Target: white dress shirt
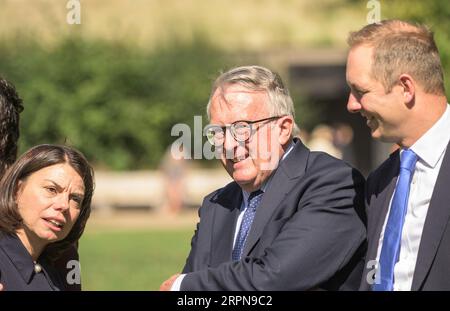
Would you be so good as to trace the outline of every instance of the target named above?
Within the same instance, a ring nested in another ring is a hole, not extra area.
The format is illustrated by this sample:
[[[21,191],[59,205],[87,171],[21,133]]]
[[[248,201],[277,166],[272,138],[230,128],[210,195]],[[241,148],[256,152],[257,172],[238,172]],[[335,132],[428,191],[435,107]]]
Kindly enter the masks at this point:
[[[237,220],[234,236],[233,245],[233,249],[235,244],[242,220],[244,213],[248,206],[248,199],[251,194],[242,189],[243,200],[240,209],[240,213]],[[182,274],[178,276],[174,283],[172,284],[171,291],[179,291],[181,286],[182,281],[186,274]],[[296,144],[292,141],[288,148],[281,158],[279,163],[281,163],[293,149]],[[266,191],[274,174],[272,173],[268,180],[264,182],[260,189],[264,192]]]
[[[423,229],[433,191],[447,146],[450,139],[450,109],[447,104],[447,109],[438,121],[418,140],[409,148],[417,154],[418,158],[411,183],[406,215],[402,231],[399,259],[394,268],[394,291],[407,291],[411,290],[416,263]],[[377,255],[377,262],[379,262],[380,253],[382,247],[385,229],[394,194],[393,194],[389,206],[379,240]]]

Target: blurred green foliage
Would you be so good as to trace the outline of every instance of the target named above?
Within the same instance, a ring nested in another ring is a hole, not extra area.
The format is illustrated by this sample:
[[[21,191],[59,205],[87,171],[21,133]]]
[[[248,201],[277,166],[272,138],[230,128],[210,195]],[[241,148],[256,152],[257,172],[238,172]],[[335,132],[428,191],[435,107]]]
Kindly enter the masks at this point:
[[[170,144],[178,138],[171,135],[172,126],[180,122],[189,125],[192,135],[191,144],[194,149],[194,116],[203,116],[203,127],[207,124],[205,108],[208,100],[211,84],[220,72],[234,66],[259,63],[256,57],[246,59],[246,63],[235,54],[224,53],[199,35],[188,44],[175,40],[150,51],[129,44],[106,41],[91,41],[76,37],[63,39],[51,47],[40,44],[33,38],[25,37],[16,40],[0,42],[0,74],[15,84],[24,102],[25,109],[21,117],[21,131],[20,148],[21,152],[37,144],[46,143],[65,143],[80,149],[97,168],[120,170],[157,168],[165,152]],[[297,110],[301,112],[301,121],[306,115],[309,123],[315,124],[315,115],[312,107],[306,105],[300,94],[293,95]]]
[[[45,47],[30,38],[0,43],[0,74],[15,84],[25,103],[21,121],[21,152],[39,143],[67,143],[80,149],[98,167],[117,169],[153,168],[157,166],[167,146],[177,138],[170,135],[172,126],[177,123],[193,124],[194,115],[204,115],[211,83],[220,71],[226,67],[227,56],[203,39],[198,38],[189,43],[172,42],[149,52],[130,45],[100,41],[89,41],[70,37],[62,40],[53,47]]]

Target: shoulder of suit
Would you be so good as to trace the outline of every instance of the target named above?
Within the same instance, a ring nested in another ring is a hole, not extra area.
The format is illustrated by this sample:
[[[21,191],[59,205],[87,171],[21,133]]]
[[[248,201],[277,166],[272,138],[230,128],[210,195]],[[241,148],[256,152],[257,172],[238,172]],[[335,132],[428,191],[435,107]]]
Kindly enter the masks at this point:
[[[319,184],[331,182],[336,183],[344,182],[345,183],[351,182],[360,184],[365,182],[365,177],[355,168],[348,163],[340,159],[338,159],[324,152],[316,151],[311,151],[306,159],[306,163],[304,165],[304,173],[299,181],[304,181],[307,179],[318,182]]]
[[[232,181],[225,186],[216,190],[205,196],[205,200],[209,200],[214,198],[218,198],[219,196],[226,195],[229,193],[234,193],[237,191],[241,191],[241,189],[237,183],[233,181]]]
[[[326,168],[341,168],[354,169],[350,164],[340,159],[334,157],[327,153],[319,151],[311,151],[308,159],[307,168],[316,167],[318,166]]]
[[[206,196],[205,197],[199,210],[199,215],[206,216],[204,215],[211,213],[217,207],[223,207],[231,209],[236,206],[235,201],[240,195],[241,189],[236,182],[231,182],[224,187],[216,190]]]

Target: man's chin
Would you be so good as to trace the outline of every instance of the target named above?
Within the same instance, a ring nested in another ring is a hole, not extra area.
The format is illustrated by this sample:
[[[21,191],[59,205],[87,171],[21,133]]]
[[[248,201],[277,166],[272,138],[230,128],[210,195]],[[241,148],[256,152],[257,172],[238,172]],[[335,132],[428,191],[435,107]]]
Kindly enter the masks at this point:
[[[373,131],[371,134],[372,138],[381,142],[386,143],[396,143],[397,141],[397,137],[390,136],[382,133],[379,132],[381,131]]]
[[[247,176],[237,176],[235,173],[232,177],[235,182],[242,188],[245,190],[254,188],[255,181],[255,177],[251,178]]]
[[[370,131],[371,129],[371,137],[376,140],[379,140],[384,142],[385,138],[386,139],[379,130],[378,128],[372,129],[371,127]]]
[[[371,137],[376,140],[379,140],[384,142],[383,139],[383,137],[382,137],[376,133],[375,132],[371,132]]]

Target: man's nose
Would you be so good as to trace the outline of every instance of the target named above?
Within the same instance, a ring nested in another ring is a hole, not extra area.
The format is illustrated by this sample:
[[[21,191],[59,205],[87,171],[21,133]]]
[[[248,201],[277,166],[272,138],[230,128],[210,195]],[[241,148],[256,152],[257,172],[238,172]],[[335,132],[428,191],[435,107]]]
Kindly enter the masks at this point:
[[[237,150],[239,146],[244,145],[244,143],[236,140],[231,133],[230,129],[227,129],[225,133],[224,143],[223,148],[224,155],[226,159],[234,159],[236,156]]]
[[[351,93],[350,92],[347,104],[347,110],[351,113],[358,113],[361,109],[362,107],[360,103],[355,96]]]
[[[234,150],[239,144],[233,136],[230,129],[228,127],[225,131],[224,144],[224,149],[227,150]]]

